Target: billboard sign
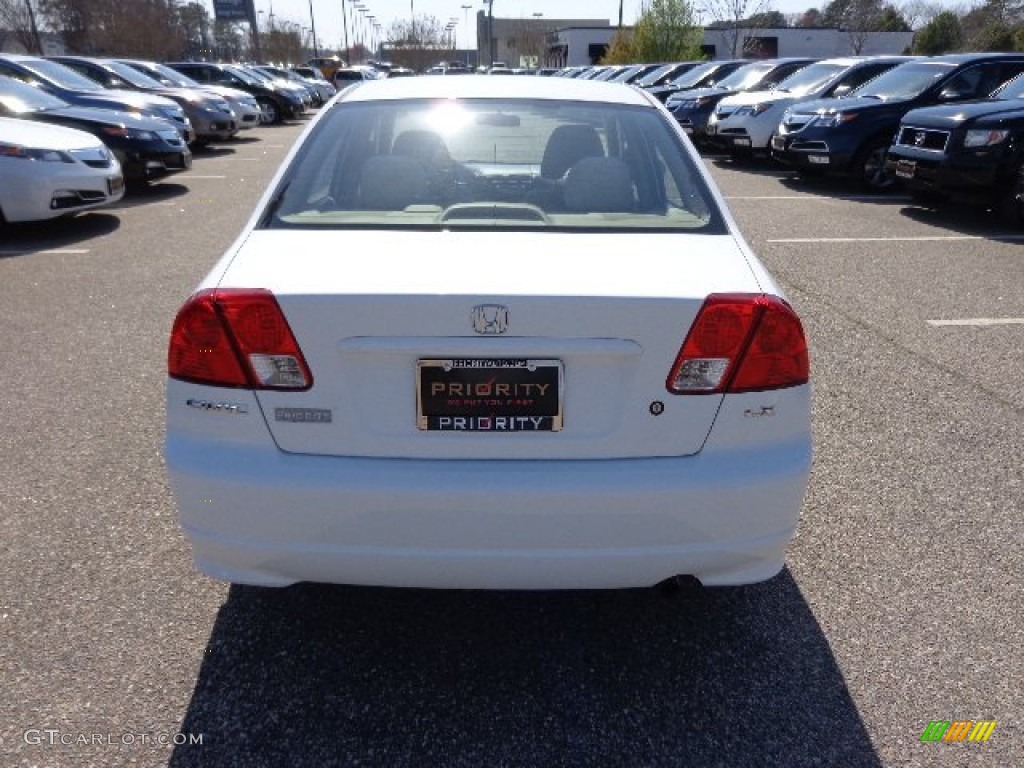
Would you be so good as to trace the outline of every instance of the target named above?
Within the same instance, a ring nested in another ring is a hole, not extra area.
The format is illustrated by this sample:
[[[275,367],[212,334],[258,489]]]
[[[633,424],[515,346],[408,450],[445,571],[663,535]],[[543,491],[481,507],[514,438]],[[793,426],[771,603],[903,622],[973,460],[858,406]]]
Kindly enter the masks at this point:
[[[214,0],[214,15],[217,20],[230,21],[249,21],[252,17],[252,0]]]

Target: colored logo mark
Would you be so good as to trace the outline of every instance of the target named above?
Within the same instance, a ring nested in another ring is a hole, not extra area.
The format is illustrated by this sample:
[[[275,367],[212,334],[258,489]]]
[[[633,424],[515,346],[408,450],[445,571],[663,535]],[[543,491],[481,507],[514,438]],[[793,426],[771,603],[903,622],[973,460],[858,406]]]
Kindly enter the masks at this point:
[[[969,741],[974,742],[983,742],[988,740],[997,724],[997,721],[930,721],[920,739],[923,742],[936,742],[940,741],[955,742]]]

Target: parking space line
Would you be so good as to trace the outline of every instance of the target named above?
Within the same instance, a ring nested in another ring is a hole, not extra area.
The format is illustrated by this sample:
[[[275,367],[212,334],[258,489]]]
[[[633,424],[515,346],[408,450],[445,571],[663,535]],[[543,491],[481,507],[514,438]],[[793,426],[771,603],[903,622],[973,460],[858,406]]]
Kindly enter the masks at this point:
[[[928,324],[934,326],[974,326],[979,327],[1005,325],[1024,325],[1024,318],[967,318],[963,319],[937,320],[926,320]]]
[[[181,178],[194,179],[226,179],[226,175],[199,175],[187,174]]]
[[[0,256],[17,256],[35,254],[62,255],[81,255],[90,253],[90,249],[46,249],[44,250],[0,250]]]
[[[864,201],[875,202],[879,200],[878,195],[854,195],[839,197],[831,197],[808,194],[804,195],[779,195],[747,196],[741,195],[725,196],[725,200],[768,200],[791,201],[798,200],[820,202],[827,202]],[[908,196],[887,196],[885,200],[897,202],[912,199]]]
[[[767,239],[766,243],[787,244],[854,243],[881,242],[948,242],[997,240],[1024,240],[1024,234],[995,234],[990,236],[970,235],[883,237],[847,237],[825,238],[801,238]]]

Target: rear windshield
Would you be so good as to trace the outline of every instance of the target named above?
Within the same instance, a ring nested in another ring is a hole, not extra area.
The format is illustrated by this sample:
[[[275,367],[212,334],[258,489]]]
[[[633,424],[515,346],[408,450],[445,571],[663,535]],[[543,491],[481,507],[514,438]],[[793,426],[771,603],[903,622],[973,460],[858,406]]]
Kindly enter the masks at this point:
[[[413,100],[339,103],[310,134],[282,181],[279,194],[263,220],[263,227],[388,228],[575,228],[680,230],[719,233],[725,228],[705,182],[668,119],[654,108],[600,103],[483,99],[454,101]]]

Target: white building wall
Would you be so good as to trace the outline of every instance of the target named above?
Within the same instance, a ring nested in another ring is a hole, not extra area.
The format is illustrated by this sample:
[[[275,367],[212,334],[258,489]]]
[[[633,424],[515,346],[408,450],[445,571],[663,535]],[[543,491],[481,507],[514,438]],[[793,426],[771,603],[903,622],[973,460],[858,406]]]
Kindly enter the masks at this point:
[[[828,58],[852,55],[854,46],[849,33],[835,29],[776,28],[739,30],[740,48],[745,37],[777,37],[778,57],[801,57]],[[591,46],[608,44],[616,32],[615,27],[571,27],[558,30],[553,36],[558,41],[551,44],[565,47],[566,53],[565,66],[582,66],[594,63],[590,54]],[[861,53],[865,55],[880,54],[902,54],[913,44],[913,32],[877,32],[867,34],[864,38]],[[732,59],[731,33],[724,30],[705,29],[703,44],[715,46],[715,59]],[[736,58],[745,58],[741,51]]]

